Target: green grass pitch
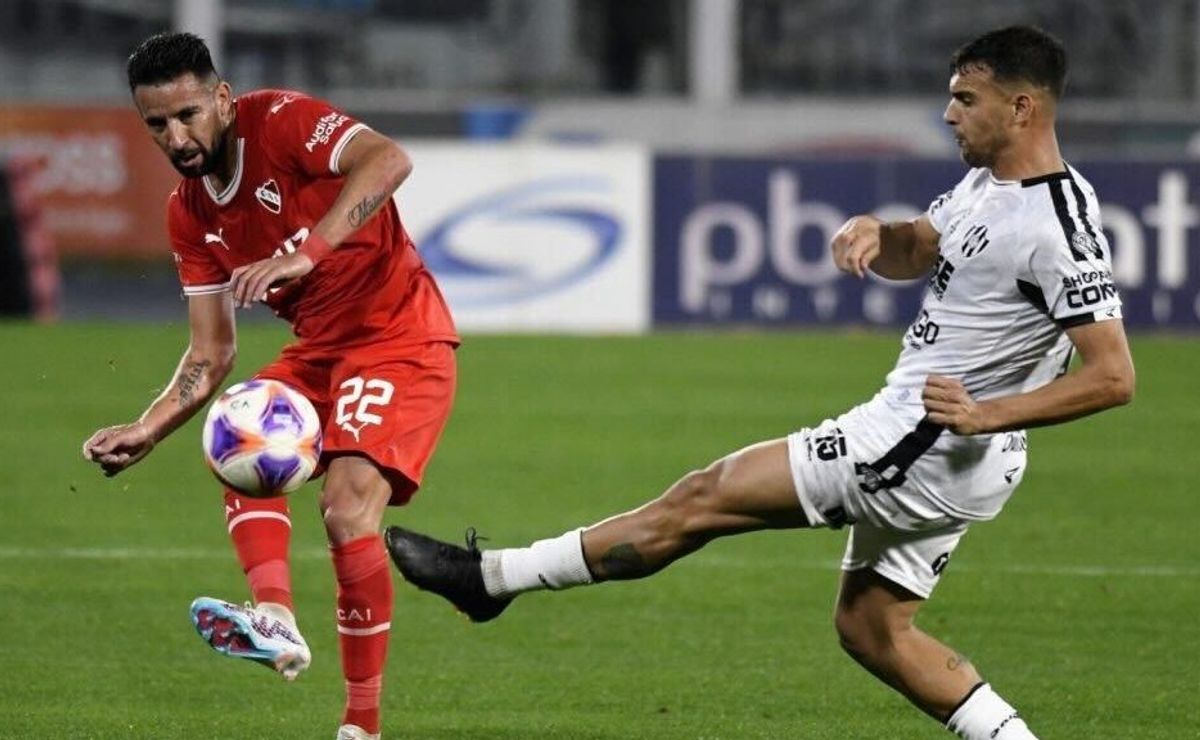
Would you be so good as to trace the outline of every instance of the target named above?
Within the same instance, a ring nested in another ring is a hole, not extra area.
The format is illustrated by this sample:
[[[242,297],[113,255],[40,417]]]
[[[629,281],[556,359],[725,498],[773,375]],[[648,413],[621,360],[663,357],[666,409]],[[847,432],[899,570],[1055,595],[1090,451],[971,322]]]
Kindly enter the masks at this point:
[[[80,459],[80,444],[95,427],[133,418],[168,377],[187,338],[183,325],[0,325],[4,367],[0,397],[0,738],[331,738],[343,701],[333,619],[333,582],[311,484],[294,496],[294,582],[301,622],[316,656],[311,671],[289,686],[262,668],[216,656],[192,633],[186,607],[197,594],[244,600],[246,590],[224,531],[219,491],[200,460],[198,420],[181,429],[139,466],[110,481]],[[384,705],[386,738],[937,738],[949,735],[842,655],[829,620],[844,532],[775,532],[722,540],[650,580],[525,597],[494,624],[472,626],[439,600],[399,581]],[[1190,471],[1200,436],[1200,343],[1191,338],[1136,337],[1139,390],[1134,405],[1070,425],[1033,431],[1026,481],[997,521],[972,528],[919,622],[970,657],[1043,738],[1199,738],[1200,716],[1200,495]],[[794,333],[784,334],[659,335],[646,338],[470,338],[461,350],[457,408],[418,498],[386,519],[456,540],[472,524],[499,546],[554,535],[650,499],[681,474],[745,444],[781,435],[839,412],[875,392],[899,350],[895,334]],[[235,380],[248,376],[287,339],[282,327],[245,326]]]

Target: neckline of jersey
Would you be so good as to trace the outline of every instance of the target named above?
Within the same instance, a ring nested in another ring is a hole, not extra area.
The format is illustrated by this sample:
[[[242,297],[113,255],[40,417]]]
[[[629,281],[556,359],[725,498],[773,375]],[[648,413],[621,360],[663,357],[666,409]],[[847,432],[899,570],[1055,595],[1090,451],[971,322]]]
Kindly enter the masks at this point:
[[[218,205],[224,206],[228,204],[236,194],[242,178],[245,139],[239,137],[237,143],[237,155],[234,174],[229,183],[221,193],[217,193],[208,175],[202,177],[205,190],[213,201]]]
[[[1018,180],[1000,180],[989,169],[989,177],[992,184],[1000,186],[1014,186],[1018,185],[1024,188],[1035,186],[1044,183],[1072,178],[1069,170],[1065,170],[1046,174],[1035,177]]]

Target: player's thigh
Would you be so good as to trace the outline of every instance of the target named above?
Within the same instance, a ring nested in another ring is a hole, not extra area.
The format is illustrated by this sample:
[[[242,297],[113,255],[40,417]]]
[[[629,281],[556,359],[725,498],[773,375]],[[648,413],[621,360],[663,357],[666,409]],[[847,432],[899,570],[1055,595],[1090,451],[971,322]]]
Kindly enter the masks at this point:
[[[931,595],[949,564],[951,556],[969,527],[968,521],[947,518],[938,523],[931,522],[928,528],[916,531],[908,531],[876,526],[865,520],[852,525],[841,567],[846,574],[864,574],[858,577],[873,579],[872,574],[882,578],[911,595],[914,599],[926,599]]]
[[[275,380],[283,383],[307,398],[313,405],[322,423],[328,418],[331,406],[328,389],[330,373],[330,364],[310,361],[291,355],[285,353],[255,373],[254,378]]]
[[[789,462],[787,439],[776,439],[755,444],[725,456],[706,469],[680,482],[686,487],[690,486],[708,499],[704,506],[712,520],[705,528],[727,530],[773,528],[791,528],[804,526],[806,522],[798,500]]]
[[[330,378],[333,409],[325,425],[325,451],[329,457],[361,456],[377,465],[392,485],[392,504],[404,504],[418,487],[449,416],[455,391],[456,375],[453,347],[442,342],[405,349],[406,356],[384,356],[362,353],[349,356],[336,366]]]

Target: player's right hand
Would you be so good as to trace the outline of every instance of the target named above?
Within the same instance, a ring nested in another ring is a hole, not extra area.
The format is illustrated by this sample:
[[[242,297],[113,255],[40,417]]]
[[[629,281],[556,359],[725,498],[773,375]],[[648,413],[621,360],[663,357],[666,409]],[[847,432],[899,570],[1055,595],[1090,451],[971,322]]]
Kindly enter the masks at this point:
[[[849,219],[837,232],[830,243],[835,264],[841,270],[861,278],[865,276],[870,263],[880,254],[882,220],[870,215],[860,215]]]
[[[112,477],[144,458],[153,448],[155,443],[150,431],[140,422],[106,427],[95,432],[83,445],[82,451],[85,459],[99,464],[106,477]]]

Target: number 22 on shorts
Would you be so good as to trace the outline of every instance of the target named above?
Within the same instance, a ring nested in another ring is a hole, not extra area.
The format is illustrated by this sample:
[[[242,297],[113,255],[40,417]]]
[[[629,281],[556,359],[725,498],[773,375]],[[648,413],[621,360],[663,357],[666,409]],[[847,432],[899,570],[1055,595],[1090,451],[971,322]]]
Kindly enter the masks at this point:
[[[348,379],[339,386],[339,390],[344,392],[338,398],[335,419],[339,427],[351,433],[356,441],[360,441],[360,432],[368,425],[380,425],[383,420],[380,415],[369,411],[372,406],[384,406],[390,402],[394,393],[393,383],[380,379],[365,379],[357,376]]]

